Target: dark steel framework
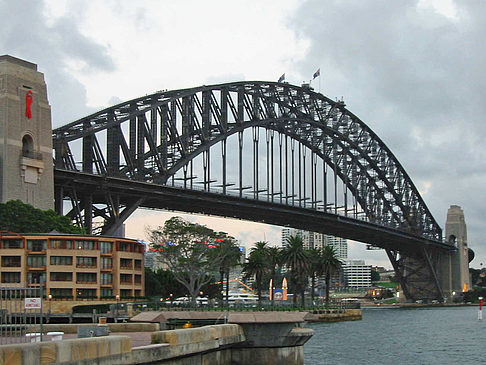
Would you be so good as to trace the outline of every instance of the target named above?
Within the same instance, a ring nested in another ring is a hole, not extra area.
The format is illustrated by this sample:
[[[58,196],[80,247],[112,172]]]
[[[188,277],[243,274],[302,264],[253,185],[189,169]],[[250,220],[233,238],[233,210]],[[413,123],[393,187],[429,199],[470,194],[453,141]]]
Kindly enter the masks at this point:
[[[181,90],[163,91],[119,104],[54,130],[56,209],[62,213],[67,200],[71,209],[67,215],[91,232],[96,221],[99,233],[112,234],[137,207],[180,210],[262,221],[273,224],[291,226],[362,241],[385,249],[397,273],[408,298],[443,298],[436,271],[438,255],[454,248],[443,241],[441,230],[408,175],[393,154],[370,128],[345,108],[344,103],[333,101],[307,87],[299,87],[284,83],[260,82],[238,82]]]

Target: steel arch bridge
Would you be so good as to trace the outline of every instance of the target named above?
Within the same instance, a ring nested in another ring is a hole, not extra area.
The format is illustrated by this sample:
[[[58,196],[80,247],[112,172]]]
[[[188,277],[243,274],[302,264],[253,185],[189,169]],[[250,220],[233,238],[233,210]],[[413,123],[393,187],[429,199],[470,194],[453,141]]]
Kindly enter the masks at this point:
[[[412,181],[390,150],[370,128],[346,108],[344,102],[334,101],[314,91],[308,86],[299,87],[285,83],[263,82],[237,82],[171,91],[165,90],[116,105],[54,130],[56,211],[62,213],[67,201],[70,208],[66,214],[89,232],[112,234],[139,207],[185,211],[239,218],[320,232],[368,243],[385,249],[397,273],[407,298],[443,298],[437,270],[440,255],[455,248],[442,240],[442,230],[433,217]]]

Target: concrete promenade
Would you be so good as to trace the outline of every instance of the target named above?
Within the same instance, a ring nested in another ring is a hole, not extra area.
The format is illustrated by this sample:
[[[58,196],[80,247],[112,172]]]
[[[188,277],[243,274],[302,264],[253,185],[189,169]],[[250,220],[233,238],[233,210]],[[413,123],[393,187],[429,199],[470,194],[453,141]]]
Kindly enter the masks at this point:
[[[98,364],[102,365],[115,364],[145,364],[198,365],[208,364],[221,365],[252,365],[261,364],[270,365],[293,364],[303,364],[303,345],[314,335],[312,330],[303,328],[305,313],[297,312],[278,313],[274,312],[242,312],[229,314],[227,320],[239,323],[234,323],[170,330],[160,330],[161,323],[114,323],[98,325],[74,324],[55,325],[51,324],[45,325],[44,332],[56,330],[65,332],[62,340],[0,346],[0,364],[38,365],[45,364]],[[81,338],[76,338],[79,326],[105,326],[111,332],[109,336]]]

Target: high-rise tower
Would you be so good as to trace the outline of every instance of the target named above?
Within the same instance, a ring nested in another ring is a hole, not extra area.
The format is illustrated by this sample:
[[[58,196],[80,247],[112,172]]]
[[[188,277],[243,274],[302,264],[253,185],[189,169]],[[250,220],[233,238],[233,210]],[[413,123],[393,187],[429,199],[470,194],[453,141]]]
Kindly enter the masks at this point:
[[[2,55],[0,61],[0,202],[5,202],[11,200],[20,200],[41,209],[53,209],[53,197],[52,131],[50,107],[47,97],[47,89],[43,74],[37,71],[37,65],[8,55]]]

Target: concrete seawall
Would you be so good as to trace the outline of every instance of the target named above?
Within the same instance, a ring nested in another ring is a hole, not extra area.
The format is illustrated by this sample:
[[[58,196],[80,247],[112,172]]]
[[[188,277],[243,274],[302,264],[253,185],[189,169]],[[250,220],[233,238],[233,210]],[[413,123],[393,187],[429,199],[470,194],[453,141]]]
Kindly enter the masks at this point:
[[[349,321],[362,320],[362,309],[347,309],[343,311],[335,310],[330,310],[314,311],[310,312],[305,316],[305,320],[309,322],[332,322]]]
[[[288,322],[272,323],[254,323],[258,318],[253,318],[242,324],[231,324],[213,325],[195,328],[151,332],[151,345],[132,347],[132,339],[128,336],[111,336],[75,339],[47,342],[0,346],[0,365],[12,364],[27,365],[56,364],[102,365],[147,364],[152,363],[178,365],[247,365],[264,364],[268,365],[295,364],[303,364],[303,345],[313,334],[312,330],[301,328]]]

